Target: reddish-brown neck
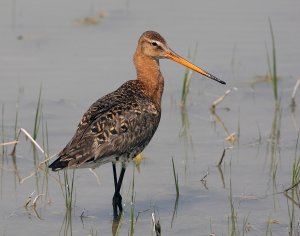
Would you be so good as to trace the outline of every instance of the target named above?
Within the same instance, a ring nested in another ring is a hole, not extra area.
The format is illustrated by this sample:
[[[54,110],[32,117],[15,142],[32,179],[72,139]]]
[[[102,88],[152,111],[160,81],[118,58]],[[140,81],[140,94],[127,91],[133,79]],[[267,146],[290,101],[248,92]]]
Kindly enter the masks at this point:
[[[144,55],[140,46],[138,44],[133,60],[136,68],[137,74],[137,79],[141,81],[145,86],[147,95],[148,95],[159,107],[161,103],[161,99],[164,87],[164,80],[159,67],[159,61],[154,58],[153,57]]]

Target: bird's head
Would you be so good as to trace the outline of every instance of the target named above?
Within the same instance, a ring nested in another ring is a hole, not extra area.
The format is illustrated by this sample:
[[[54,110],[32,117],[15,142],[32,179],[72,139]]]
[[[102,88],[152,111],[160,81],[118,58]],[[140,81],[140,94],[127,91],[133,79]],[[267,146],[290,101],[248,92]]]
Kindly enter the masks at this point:
[[[164,38],[158,33],[154,31],[145,31],[141,36],[139,40],[138,47],[140,47],[141,51],[141,53],[145,56],[151,57],[156,60],[163,59],[168,59],[172,60],[189,68],[203,75],[220,83],[225,84],[227,84],[225,82],[219,79],[198,67],[193,64],[180,56],[173,51],[167,44]]]

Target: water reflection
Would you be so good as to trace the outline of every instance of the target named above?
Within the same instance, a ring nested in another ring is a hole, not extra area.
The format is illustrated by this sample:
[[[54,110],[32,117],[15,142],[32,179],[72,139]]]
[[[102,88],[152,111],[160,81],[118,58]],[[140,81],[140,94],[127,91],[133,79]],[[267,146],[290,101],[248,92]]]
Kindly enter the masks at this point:
[[[222,155],[217,165],[221,180],[223,188],[226,188],[224,177],[223,171],[222,168],[222,163],[224,159],[226,152],[228,149],[232,149],[233,147],[234,146],[229,146],[231,147],[224,148]]]
[[[14,144],[13,149],[11,153],[13,164],[13,168],[15,175],[15,179],[20,183],[22,183],[33,176],[35,176],[36,188],[37,193],[41,193],[46,196],[48,195],[48,179],[49,175],[48,162],[50,158],[47,157],[49,157],[48,146],[48,139],[49,138],[45,137],[46,141],[43,146],[46,147],[47,151],[46,153],[40,146],[25,129],[21,128],[20,128],[16,136],[15,140],[10,143]],[[20,174],[19,173],[17,162],[17,145],[19,144],[20,134],[24,134],[26,138],[27,138],[31,141],[32,153],[33,162],[34,170],[30,172],[30,174],[22,178]],[[38,151],[39,151],[43,154],[44,158],[45,159],[41,162],[40,163],[39,156]],[[44,140],[44,131],[42,131],[43,133],[43,142]]]
[[[224,130],[227,136],[225,140],[229,142],[232,145],[234,145],[236,141],[236,133],[234,132],[230,133],[226,126],[225,125],[225,124],[219,116],[215,111],[215,109],[210,109],[211,113],[212,116],[215,122],[220,124],[221,126]]]
[[[225,179],[224,181],[224,176],[222,168],[222,166],[218,165],[217,167],[219,172],[222,184],[222,185],[224,189],[226,188]]]
[[[181,127],[179,136],[183,142],[184,152],[184,164],[185,174],[187,170],[187,164],[189,152],[190,149],[192,151],[192,155],[194,153],[192,135],[191,137],[190,131],[189,118],[188,113],[186,109],[186,106],[181,106]]]
[[[33,196],[35,192],[33,192],[28,198],[24,206],[25,211],[27,215],[30,220],[32,219],[32,215],[33,215],[40,220],[44,220],[40,215],[37,208],[38,208],[37,202],[40,197],[44,195],[43,194],[39,194],[33,198]]]
[[[180,194],[176,195],[176,200],[175,198],[173,212],[171,222],[171,229],[173,227],[173,223],[176,215],[177,215],[177,212],[179,200],[179,195]]]
[[[291,106],[291,113],[293,124],[295,128],[295,129],[298,133],[300,131],[299,126],[298,126],[295,112],[296,110],[296,101],[295,99],[297,90],[300,84],[300,79],[298,79],[293,90],[291,101],[290,108]]]
[[[208,190],[207,183],[207,178],[209,174],[209,171],[207,171],[205,175],[203,175],[205,176],[200,179],[202,180],[200,180],[205,189]]]
[[[65,213],[65,214],[59,233],[59,235],[70,236],[72,236],[73,233],[72,228],[72,208],[66,208]]]
[[[280,101],[279,101],[275,103],[274,114],[271,130],[269,137],[269,139],[267,145],[267,158],[269,155],[269,179],[268,184],[269,188],[272,185],[273,194],[277,192],[276,175],[277,177],[277,169],[280,156],[280,138],[281,120],[282,110],[280,106]],[[272,195],[275,196],[275,194]]]
[[[226,91],[225,94],[216,99],[212,104],[210,108],[210,111],[214,121],[217,125],[217,123],[222,127],[225,132],[227,136],[225,139],[230,145],[229,147],[224,148],[223,152],[219,161],[217,165],[218,170],[223,188],[226,188],[225,179],[224,181],[224,176],[222,168],[222,163],[224,159],[226,152],[228,149],[232,149],[235,144],[237,139],[236,132],[229,132],[225,124],[221,118],[216,112],[216,108],[225,98],[227,96],[231,93],[232,90],[230,89]],[[233,89],[236,90],[236,88]],[[229,110],[228,107],[227,110]]]
[[[114,217],[114,219],[112,221],[112,234],[113,236],[117,235],[118,230],[121,216],[122,216],[122,214],[116,217]]]

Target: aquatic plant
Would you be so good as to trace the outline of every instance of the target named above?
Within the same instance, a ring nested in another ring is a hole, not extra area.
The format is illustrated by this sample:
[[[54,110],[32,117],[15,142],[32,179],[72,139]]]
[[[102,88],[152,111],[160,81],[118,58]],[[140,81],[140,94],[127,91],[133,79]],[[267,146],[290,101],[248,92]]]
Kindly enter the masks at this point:
[[[62,183],[61,179],[59,174],[59,181],[62,193],[64,198],[65,204],[66,209],[72,209],[73,198],[74,190],[74,178],[75,168],[72,172],[71,180],[70,177],[68,175],[68,171],[66,170],[64,170],[63,175],[64,178]]]
[[[184,76],[183,84],[182,89],[181,102],[181,106],[185,107],[187,98],[189,92],[190,84],[193,71],[191,70],[192,69],[186,68]],[[188,54],[187,58],[190,59],[191,59],[194,64],[194,62],[197,50],[198,45],[196,44],[192,58],[192,60],[191,58],[190,51],[188,51]]]
[[[133,174],[131,190],[131,200],[130,217],[130,226],[129,235],[132,236],[134,235],[134,217],[135,201],[135,195],[136,197],[135,189],[135,168],[133,168]]]
[[[273,89],[274,97],[277,102],[278,98],[278,82],[277,69],[276,52],[275,41],[275,37],[271,21],[270,17],[269,20],[269,25],[271,37],[272,43],[272,58],[271,60],[268,51],[267,52],[267,57],[269,72],[269,74],[271,78]]]
[[[180,196],[179,195],[179,191],[178,178],[178,173],[176,173],[174,162],[173,157],[172,158],[172,162],[173,172],[175,185],[176,191],[176,197]]]
[[[40,86],[39,94],[37,104],[35,116],[34,125],[33,135],[32,135],[34,140],[38,139],[37,138],[40,122],[41,116],[41,98],[42,90],[42,86]]]

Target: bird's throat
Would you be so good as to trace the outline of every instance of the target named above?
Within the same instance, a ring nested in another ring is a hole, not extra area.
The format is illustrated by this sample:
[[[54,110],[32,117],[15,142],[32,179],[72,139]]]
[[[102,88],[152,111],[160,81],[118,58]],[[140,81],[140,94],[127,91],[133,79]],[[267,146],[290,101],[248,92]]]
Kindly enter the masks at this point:
[[[141,53],[138,53],[138,48],[137,51],[134,56],[134,63],[136,68],[137,74],[137,79],[144,83],[147,93],[147,95],[152,99],[154,103],[160,106],[161,102],[161,99],[164,87],[164,80],[162,75],[160,71],[159,62],[159,61],[149,56],[146,56]]]

